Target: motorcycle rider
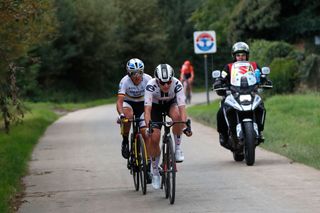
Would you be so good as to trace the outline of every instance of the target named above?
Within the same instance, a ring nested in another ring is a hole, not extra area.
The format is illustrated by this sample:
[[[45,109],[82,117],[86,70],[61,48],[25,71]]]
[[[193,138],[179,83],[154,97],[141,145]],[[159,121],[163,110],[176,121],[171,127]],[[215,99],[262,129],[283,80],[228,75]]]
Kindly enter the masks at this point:
[[[225,87],[230,87],[230,73],[233,63],[240,61],[249,61],[249,46],[244,42],[236,42],[232,48],[232,52],[233,62],[226,64],[221,72],[221,78],[217,79],[214,83],[214,89]],[[219,133],[219,139],[220,145],[228,149],[232,149],[231,148],[228,142],[228,127],[223,112],[224,102],[226,94],[226,90],[218,90],[217,94],[224,97],[221,102],[220,107],[217,113],[217,130]],[[264,122],[266,110],[265,109],[263,103],[261,103],[258,108],[256,115],[258,128],[260,134],[259,135],[258,142],[263,142],[264,138],[262,134],[264,127]],[[256,62],[249,62],[255,71],[255,75],[257,80],[257,83],[262,84],[270,84],[272,83],[261,74],[260,68]]]

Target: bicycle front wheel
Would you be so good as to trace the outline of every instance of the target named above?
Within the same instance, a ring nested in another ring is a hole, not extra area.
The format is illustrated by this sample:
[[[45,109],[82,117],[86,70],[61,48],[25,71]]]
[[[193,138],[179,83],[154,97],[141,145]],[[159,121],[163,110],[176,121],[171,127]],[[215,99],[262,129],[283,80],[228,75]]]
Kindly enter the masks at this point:
[[[139,167],[140,173],[141,187],[143,195],[145,195],[147,190],[147,174],[148,176],[147,169],[148,165],[147,164],[148,162],[147,157],[147,153],[145,143],[143,138],[142,135],[139,135],[139,143],[140,147],[139,158]]]
[[[171,136],[168,140],[166,150],[167,148],[167,153],[166,157],[167,157],[166,161],[167,167],[166,184],[168,192],[170,204],[173,204],[175,200],[176,181],[176,166],[175,155],[173,147],[173,142]]]
[[[139,191],[140,183],[141,172],[140,169],[139,154],[140,152],[139,141],[135,136],[132,148],[132,162],[132,173],[133,177],[134,185],[136,191]]]

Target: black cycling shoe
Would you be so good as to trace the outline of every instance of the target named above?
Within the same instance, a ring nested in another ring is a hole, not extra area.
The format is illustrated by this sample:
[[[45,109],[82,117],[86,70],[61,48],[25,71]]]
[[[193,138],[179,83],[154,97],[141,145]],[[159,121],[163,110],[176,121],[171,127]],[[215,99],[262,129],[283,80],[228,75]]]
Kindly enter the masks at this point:
[[[127,142],[122,142],[121,151],[123,158],[128,159],[130,154],[129,151],[129,146],[128,142],[126,143]]]

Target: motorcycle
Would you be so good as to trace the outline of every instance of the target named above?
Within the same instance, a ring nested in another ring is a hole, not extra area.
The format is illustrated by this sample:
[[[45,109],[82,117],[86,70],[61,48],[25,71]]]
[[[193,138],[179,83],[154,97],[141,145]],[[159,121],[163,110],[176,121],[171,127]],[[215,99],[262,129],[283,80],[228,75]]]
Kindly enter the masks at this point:
[[[262,99],[259,94],[264,88],[272,88],[272,83],[268,80],[262,84],[258,84],[257,80],[261,77],[261,79],[265,79],[270,73],[270,67],[263,67],[261,71],[255,70],[249,62],[242,61],[240,62],[235,62],[232,67],[230,73],[230,84],[227,86],[223,84],[220,86],[214,88],[218,95],[226,97],[222,101],[223,105],[222,106],[223,114],[228,127],[228,146],[232,153],[235,161],[242,161],[245,159],[247,165],[252,166],[255,161],[255,148],[264,140],[261,140],[262,136],[257,125],[263,125],[264,123],[266,113],[264,108]],[[212,76],[215,82],[220,80],[222,83],[226,74],[218,70],[212,71]]]

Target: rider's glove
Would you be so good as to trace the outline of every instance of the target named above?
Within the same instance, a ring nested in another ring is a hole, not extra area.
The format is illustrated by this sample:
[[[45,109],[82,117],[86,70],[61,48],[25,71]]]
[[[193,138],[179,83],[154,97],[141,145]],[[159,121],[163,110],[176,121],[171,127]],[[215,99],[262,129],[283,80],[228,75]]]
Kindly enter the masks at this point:
[[[190,127],[187,127],[183,129],[183,133],[187,136],[189,137],[192,136],[192,132]]]

